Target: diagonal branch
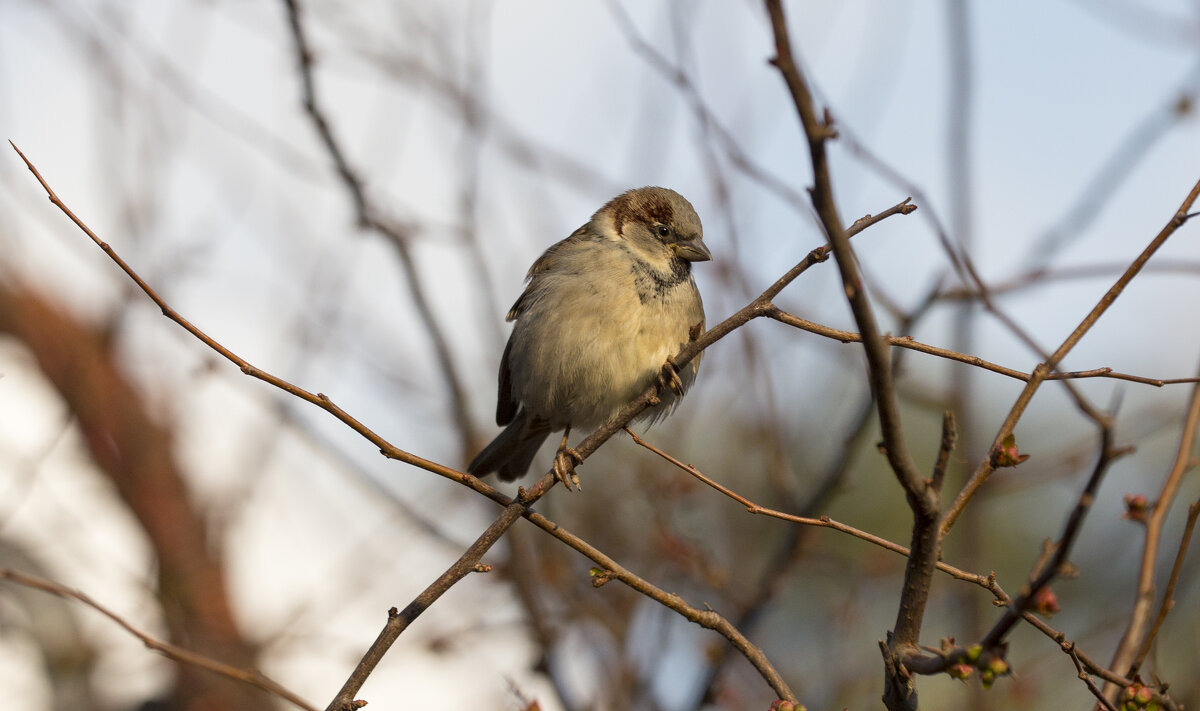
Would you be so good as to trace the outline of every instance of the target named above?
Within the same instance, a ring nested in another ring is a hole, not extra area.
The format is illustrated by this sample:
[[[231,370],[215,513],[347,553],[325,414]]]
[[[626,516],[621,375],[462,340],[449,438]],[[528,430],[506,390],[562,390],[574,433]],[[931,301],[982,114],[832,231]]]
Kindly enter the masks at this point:
[[[1069,557],[1087,514],[1096,498],[1101,483],[1108,470],[1117,459],[1131,452],[1131,448],[1114,447],[1112,426],[1104,426],[1101,431],[1100,452],[1092,473],[1067,519],[1059,539],[1053,546],[1050,560],[1035,567],[1026,586],[1016,600],[1009,605],[1004,614],[988,632],[980,644],[985,649],[991,649],[1001,644],[1013,627],[1023,616],[1036,598],[1038,592],[1047,586],[1053,578],[1061,574],[1067,565]]]
[[[1188,514],[1172,568],[1154,623],[1142,643],[1141,647],[1130,668],[1130,673],[1136,673],[1140,668],[1153,648],[1154,642],[1166,619],[1167,615],[1174,606],[1175,602],[1174,594],[1190,543],[1191,538],[1200,515],[1200,501],[1192,503],[1189,507]]]
[[[1011,434],[1037,390],[1062,360],[1095,324],[1157,251],[1190,218],[1189,211],[1200,195],[1200,181],[1197,181],[1169,221],[1133,261],[1119,278],[1045,362],[1038,365],[999,429],[992,445],[993,449],[999,447],[1006,437]],[[985,457],[944,514],[941,525],[941,536],[945,537],[972,497],[986,481],[994,469],[991,457]]]
[[[26,574],[7,568],[0,568],[0,580],[5,580],[63,598],[75,600],[107,617],[139,640],[147,647],[174,661],[211,672],[252,686],[268,692],[288,701],[298,707],[307,711],[317,710],[297,695],[270,679],[255,669],[240,668],[216,660],[188,649],[155,638],[140,630],[124,618],[79,590],[72,589],[46,579]]]
[[[1128,625],[1116,649],[1110,667],[1119,674],[1129,670],[1144,642],[1148,643],[1147,627],[1152,624],[1151,615],[1155,597],[1155,571],[1159,547],[1166,517],[1178,492],[1184,473],[1194,467],[1193,450],[1200,421],[1200,384],[1194,390],[1190,399],[1175,460],[1145,521],[1146,530],[1137,584],[1137,593]],[[1106,688],[1106,694],[1111,700],[1115,691],[1111,685]]]
[[[363,179],[353,167],[335,135],[323,106],[318,102],[313,69],[313,54],[303,27],[299,0],[284,0],[301,80],[303,106],[330,157],[341,180],[353,203],[359,226],[379,234],[391,245],[400,263],[414,308],[432,344],[437,365],[449,391],[455,424],[461,437],[464,460],[475,447],[475,427],[471,418],[462,376],[458,371],[443,327],[424,292],[422,275],[417,267],[409,245],[412,228],[385,217],[369,199]]]

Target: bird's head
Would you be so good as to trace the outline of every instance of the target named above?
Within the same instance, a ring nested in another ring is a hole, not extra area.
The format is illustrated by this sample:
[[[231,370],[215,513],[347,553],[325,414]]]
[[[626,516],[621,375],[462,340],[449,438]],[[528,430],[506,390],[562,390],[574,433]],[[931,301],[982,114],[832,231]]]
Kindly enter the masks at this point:
[[[612,199],[593,216],[592,225],[602,236],[615,241],[621,241],[640,258],[661,271],[669,271],[673,261],[693,262],[712,260],[712,255],[703,240],[701,222],[695,210],[688,200],[675,191],[660,187],[644,187],[627,191]]]

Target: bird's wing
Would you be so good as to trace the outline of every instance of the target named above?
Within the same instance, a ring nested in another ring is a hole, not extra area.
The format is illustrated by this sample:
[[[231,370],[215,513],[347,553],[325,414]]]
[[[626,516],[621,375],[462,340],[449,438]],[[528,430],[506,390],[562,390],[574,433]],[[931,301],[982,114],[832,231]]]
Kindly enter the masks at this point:
[[[499,370],[496,418],[497,424],[502,426],[507,425],[513,421],[516,415],[519,405],[512,396],[512,386],[509,359],[512,342],[510,338],[504,350]]]
[[[513,305],[506,317],[506,321],[512,321],[519,317],[530,304],[531,295],[537,290],[541,276],[556,267],[563,258],[562,253],[571,249],[588,238],[587,225],[584,225],[567,237],[548,248],[532,265],[526,275],[527,286]]]

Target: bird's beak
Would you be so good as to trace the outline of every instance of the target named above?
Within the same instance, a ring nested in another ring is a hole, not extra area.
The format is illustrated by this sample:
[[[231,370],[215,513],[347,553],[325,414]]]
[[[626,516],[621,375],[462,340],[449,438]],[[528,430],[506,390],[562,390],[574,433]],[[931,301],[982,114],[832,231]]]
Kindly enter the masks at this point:
[[[675,242],[671,246],[675,255],[690,262],[707,261],[712,260],[712,254],[701,238],[698,237],[691,240]]]

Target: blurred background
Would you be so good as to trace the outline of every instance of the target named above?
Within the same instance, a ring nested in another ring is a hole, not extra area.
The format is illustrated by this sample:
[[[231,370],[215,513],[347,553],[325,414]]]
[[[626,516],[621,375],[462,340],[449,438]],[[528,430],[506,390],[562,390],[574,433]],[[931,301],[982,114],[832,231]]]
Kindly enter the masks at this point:
[[[459,469],[494,434],[495,374],[509,326],[502,321],[532,260],[621,190],[650,183],[675,188],[695,203],[716,259],[695,269],[711,324],[727,317],[823,241],[804,192],[812,180],[805,140],[777,70],[766,12],[754,2],[302,1],[294,17],[284,0],[1,0],[0,5],[0,129],[32,160],[61,198],[183,316],[254,365],[332,400],[399,448]],[[325,413],[243,374],[170,321],[52,204],[12,150],[0,166],[0,563],[81,590],[148,634],[266,674],[322,709],[386,621],[444,570],[499,512],[496,506],[442,478],[393,461]],[[1200,4],[1192,0],[1067,0],[994,2],[787,3],[796,52],[841,135],[830,147],[836,195],[846,223],[912,197],[920,209],[865,230],[853,241],[884,329],[1028,372],[1062,341],[1174,212],[1200,174]],[[380,709],[766,709],[775,696],[723,640],[615,583],[594,589],[586,559],[522,523],[484,558],[496,571],[461,581],[402,636],[358,696]],[[755,516],[619,436],[580,468],[584,492],[552,491],[538,509],[654,583],[731,618],[766,652],[810,709],[877,707],[882,677],[878,642],[894,622],[904,559],[854,538]],[[860,349],[762,319],[709,349],[693,392],[649,440],[762,505],[835,518],[907,546],[910,517],[900,489],[877,450]],[[92,609],[8,582],[0,586],[0,699],[21,709],[288,708],[283,701],[163,659]],[[1106,663],[1130,615],[1142,545],[1141,527],[1122,518],[1126,493],[1156,494],[1174,457],[1190,388],[1088,378],[1074,385],[1096,409],[1115,411],[1117,443],[1137,447],[1110,470],[1072,557],[1080,575],[1054,584],[1062,610],[1050,623]],[[1018,591],[1046,538],[1056,538],[1098,455],[1098,431],[1059,383],[1043,386],[1015,433],[1028,462],[996,473],[947,540],[946,561]],[[1167,379],[1194,376],[1200,351],[1200,251],[1190,224],[1174,236],[1062,365]],[[962,431],[946,486],[951,495],[986,453],[1022,382],[915,352],[898,359],[907,440],[924,468],[932,468],[943,410],[956,413]],[[987,691],[940,676],[918,681],[925,708],[1087,708],[1093,700],[1056,643],[1026,625],[1011,635],[1013,676]],[[1174,609],[1146,671],[1171,681],[1175,699],[1200,704],[1196,562],[1184,565]],[[985,589],[937,576],[923,639],[977,640],[999,615]],[[855,330],[834,266],[814,267],[775,299],[780,308],[828,326]],[[1185,481],[1163,536],[1159,590],[1178,547],[1186,505],[1200,494],[1194,475]],[[970,255],[992,304],[971,297],[945,247]],[[308,111],[292,18],[309,41],[313,111]]]

